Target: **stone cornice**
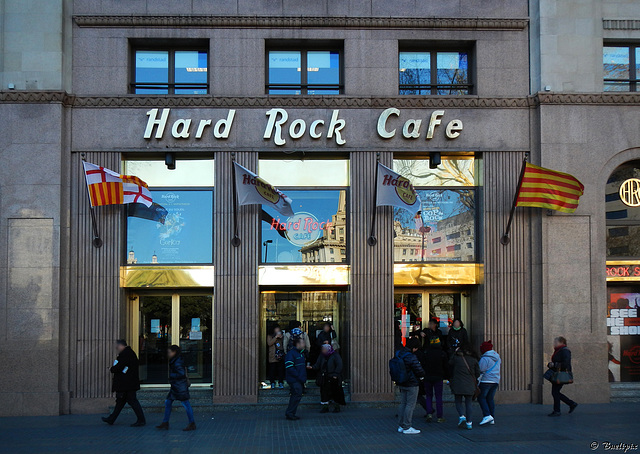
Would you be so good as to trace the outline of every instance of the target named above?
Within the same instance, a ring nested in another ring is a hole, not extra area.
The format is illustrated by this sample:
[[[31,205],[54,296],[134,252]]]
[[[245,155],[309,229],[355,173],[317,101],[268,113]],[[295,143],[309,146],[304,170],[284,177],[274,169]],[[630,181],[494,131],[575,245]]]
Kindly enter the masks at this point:
[[[459,96],[443,97],[434,96],[374,97],[329,96],[323,97],[277,96],[235,97],[213,96],[139,96],[133,95],[111,96],[80,96],[54,91],[1,91],[0,96],[0,103],[11,104],[37,104],[56,103],[79,108],[176,107],[245,108],[264,108],[275,107],[298,108],[358,109],[398,107],[396,108],[442,108],[517,109],[534,107],[538,105],[640,105],[640,93],[553,93],[541,92],[531,96],[502,98],[498,97]]]
[[[575,105],[640,105],[640,92],[636,92],[632,93],[628,92],[621,93],[617,92],[589,93],[549,93],[541,92],[536,95],[539,104],[552,104]]]
[[[640,30],[640,19],[603,19],[603,29],[608,30]]]
[[[529,22],[527,18],[422,18],[388,17],[314,17],[304,16],[292,17],[272,16],[217,16],[201,15],[179,16],[147,15],[76,15],[72,17],[79,27],[143,27],[178,28],[182,27],[211,28],[309,28],[392,29],[461,29],[484,30],[522,30],[526,28]]]

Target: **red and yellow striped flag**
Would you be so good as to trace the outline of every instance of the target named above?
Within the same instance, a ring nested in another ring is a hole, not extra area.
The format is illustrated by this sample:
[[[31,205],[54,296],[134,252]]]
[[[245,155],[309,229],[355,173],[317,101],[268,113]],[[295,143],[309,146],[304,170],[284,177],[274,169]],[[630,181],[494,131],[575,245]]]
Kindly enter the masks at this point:
[[[518,193],[517,206],[524,206],[551,209],[567,213],[573,213],[578,206],[580,196],[584,193],[584,187],[582,183],[570,174],[560,172],[533,165],[527,162]]]

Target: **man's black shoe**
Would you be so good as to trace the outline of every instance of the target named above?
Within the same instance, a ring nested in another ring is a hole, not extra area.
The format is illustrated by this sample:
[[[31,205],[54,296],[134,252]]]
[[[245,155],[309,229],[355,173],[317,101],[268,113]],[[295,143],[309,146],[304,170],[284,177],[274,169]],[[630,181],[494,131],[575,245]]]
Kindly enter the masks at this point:
[[[547,415],[550,417],[557,417],[561,416],[561,413],[559,412],[555,412],[555,411]]]
[[[577,403],[573,403],[575,404],[571,405],[568,413],[572,413],[577,407],[578,405]]]
[[[136,421],[136,422],[130,425],[130,427],[141,427],[146,425],[146,422],[144,421]]]
[[[286,419],[289,420],[295,421],[300,419],[300,418],[296,416],[292,416],[286,415]]]
[[[114,421],[107,417],[101,417],[102,421],[110,425],[113,425],[114,423]]]

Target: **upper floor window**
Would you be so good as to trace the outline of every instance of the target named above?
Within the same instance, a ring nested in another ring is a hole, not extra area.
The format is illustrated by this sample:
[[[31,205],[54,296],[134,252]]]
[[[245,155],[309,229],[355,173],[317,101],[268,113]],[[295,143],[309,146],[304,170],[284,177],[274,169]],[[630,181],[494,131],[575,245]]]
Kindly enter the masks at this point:
[[[399,52],[399,95],[466,95],[471,94],[472,90],[469,68],[469,52],[465,50],[455,51],[448,50],[444,51],[430,51],[413,50]]]
[[[613,45],[604,47],[603,52],[604,86],[604,91],[639,91],[640,79],[640,45]]]
[[[209,90],[208,77],[208,53],[206,49],[188,48],[138,48],[133,51],[133,70],[131,88],[131,92],[137,94],[177,94],[194,95],[207,94]]]
[[[342,78],[342,51],[335,46],[325,47],[301,48],[268,46],[267,55],[267,73],[266,90],[267,94],[296,95],[302,94],[317,95],[334,95],[342,93],[343,89]]]

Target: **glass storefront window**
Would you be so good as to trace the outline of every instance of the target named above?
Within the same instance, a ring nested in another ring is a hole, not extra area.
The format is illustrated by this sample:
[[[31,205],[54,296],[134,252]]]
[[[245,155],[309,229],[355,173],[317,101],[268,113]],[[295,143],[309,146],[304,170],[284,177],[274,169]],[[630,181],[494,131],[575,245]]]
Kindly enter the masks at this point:
[[[640,199],[636,200],[638,196],[636,189],[640,188],[640,184],[634,181],[640,179],[640,162],[635,161],[620,166],[613,172],[608,181],[605,191],[605,198],[607,233],[606,237],[607,255],[608,259],[617,258],[627,258],[640,257],[640,206],[634,206]],[[623,195],[625,200],[620,196]]]
[[[124,162],[124,173],[137,176],[148,184],[154,201],[160,208],[153,206],[153,215],[149,216],[143,205],[133,204],[128,206],[126,263],[130,265],[141,264],[212,264],[213,200],[214,160],[208,160],[177,160],[176,170],[168,170],[163,161],[158,160],[136,161],[131,160]],[[163,207],[167,216],[158,215]]]
[[[640,356],[640,319],[638,315],[640,311],[640,287],[613,287],[609,287],[607,323],[608,339],[608,352],[609,360],[608,365],[610,382],[640,382],[640,364],[638,360]]]
[[[422,202],[422,212],[415,216],[401,208],[394,209],[394,262],[455,261],[467,261],[472,262],[476,260],[475,245],[475,191],[470,189],[458,190],[417,190]]]
[[[150,190],[154,201],[166,209],[168,213],[163,223],[137,217],[128,216],[127,235],[127,246],[128,256],[127,260],[129,264],[194,264],[212,263],[213,206],[213,192],[209,190]]]
[[[467,186],[479,186],[479,169],[476,168],[481,161],[471,157],[450,157],[442,156],[441,163],[436,169],[429,169],[429,159],[394,159],[393,164],[393,170],[409,179],[414,187]]]
[[[420,212],[415,216],[400,208],[394,208],[394,262],[420,262],[443,261],[473,262],[478,260],[476,252],[476,187],[479,183],[479,160],[472,157],[443,157],[441,164],[435,169],[429,168],[429,159],[394,159],[394,170],[411,181],[418,193],[422,203]]]
[[[295,160],[275,160],[261,159],[259,162],[259,176],[278,188],[287,187],[347,187],[349,184],[349,161],[346,159],[331,159]]]
[[[294,216],[286,218],[267,206],[262,207],[262,249],[261,260],[265,263],[344,263],[348,262],[347,251],[347,190],[322,190],[286,190],[285,192],[293,201]]]

